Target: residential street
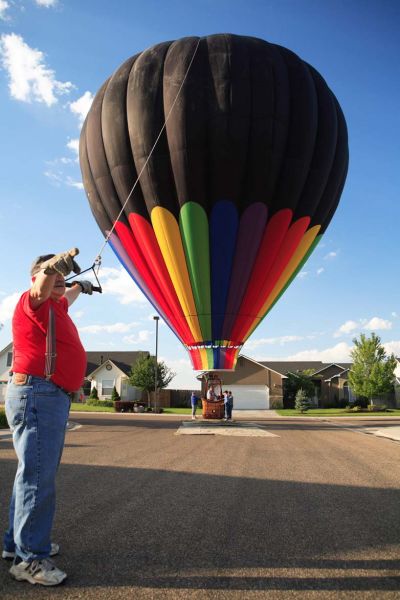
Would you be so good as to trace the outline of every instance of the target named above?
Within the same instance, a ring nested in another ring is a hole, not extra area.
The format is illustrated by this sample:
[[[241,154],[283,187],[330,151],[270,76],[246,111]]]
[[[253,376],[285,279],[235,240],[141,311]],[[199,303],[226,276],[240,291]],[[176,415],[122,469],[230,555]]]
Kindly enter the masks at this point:
[[[175,435],[185,416],[73,413],[71,423],[81,426],[69,431],[58,479],[58,505],[53,538],[62,548],[56,563],[69,574],[64,585],[47,589],[13,581],[8,574],[9,563],[2,561],[0,572],[0,596],[2,600],[41,599],[191,599],[304,598],[309,599],[400,598],[400,442],[371,434],[371,430],[400,425],[400,419],[362,421],[353,419],[329,420],[276,418],[260,422],[260,431],[274,435]],[[16,463],[11,439],[0,437],[0,497],[1,523],[4,528]]]

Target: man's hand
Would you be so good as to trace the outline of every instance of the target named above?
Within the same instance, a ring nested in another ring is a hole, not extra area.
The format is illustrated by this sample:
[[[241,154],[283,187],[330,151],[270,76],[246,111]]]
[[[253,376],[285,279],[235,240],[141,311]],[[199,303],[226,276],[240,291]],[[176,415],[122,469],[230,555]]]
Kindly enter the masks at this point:
[[[92,295],[93,291],[93,285],[90,281],[86,280],[77,280],[73,282],[73,287],[74,285],[78,285],[81,287],[81,291],[83,294],[87,294]]]
[[[80,253],[78,248],[73,248],[68,251],[63,253],[58,254],[52,258],[46,261],[41,264],[41,270],[43,270],[45,274],[49,275],[53,275],[58,273],[64,276],[68,276],[72,271],[77,274],[79,274],[81,270],[79,266],[75,261],[73,257]]]

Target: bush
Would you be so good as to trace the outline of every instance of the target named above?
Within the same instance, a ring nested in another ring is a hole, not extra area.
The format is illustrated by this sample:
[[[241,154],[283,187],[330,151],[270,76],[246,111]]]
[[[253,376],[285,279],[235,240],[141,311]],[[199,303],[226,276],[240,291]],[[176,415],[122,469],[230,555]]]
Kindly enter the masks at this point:
[[[110,407],[114,407],[114,402],[111,400],[101,400],[97,398],[97,399],[90,396],[86,401],[86,404],[90,406],[97,406]]]
[[[0,428],[8,428],[8,424],[7,419],[5,413],[3,409],[0,409]]]
[[[97,388],[95,387],[93,387],[90,394],[89,399],[93,399],[97,400],[99,399],[98,394]]]
[[[116,388],[114,385],[111,397],[111,399],[113,402],[122,400],[121,399],[120,396],[116,389]]]
[[[369,412],[387,412],[387,406],[385,405],[380,406],[378,405],[373,405],[369,404],[368,407],[367,406]]]
[[[302,413],[306,412],[310,407],[311,402],[306,393],[301,387],[297,392],[296,394],[295,403],[295,408]]]

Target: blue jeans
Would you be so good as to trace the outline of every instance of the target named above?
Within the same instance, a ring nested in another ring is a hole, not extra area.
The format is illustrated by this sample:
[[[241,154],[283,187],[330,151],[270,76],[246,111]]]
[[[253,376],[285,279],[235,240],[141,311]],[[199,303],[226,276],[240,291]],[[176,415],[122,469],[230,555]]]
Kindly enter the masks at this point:
[[[6,401],[6,413],[8,422],[13,433],[13,441],[18,460],[18,467],[14,483],[9,512],[9,527],[4,536],[4,549],[10,552],[14,552],[25,561],[45,558],[49,556],[51,547],[51,532],[55,510],[55,480],[64,445],[65,432],[70,406],[70,397],[51,382],[31,376],[25,385],[16,385],[10,382],[8,386]]]

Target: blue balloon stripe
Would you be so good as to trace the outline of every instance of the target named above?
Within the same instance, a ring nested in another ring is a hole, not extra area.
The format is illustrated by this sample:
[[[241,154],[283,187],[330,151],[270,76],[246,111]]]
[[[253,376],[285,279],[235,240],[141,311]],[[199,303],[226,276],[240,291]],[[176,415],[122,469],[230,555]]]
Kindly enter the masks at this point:
[[[222,339],[222,332],[231,278],[231,272],[236,243],[236,239],[238,228],[238,213],[237,209],[233,203],[225,200],[221,200],[214,205],[211,212],[209,233],[210,237],[211,281],[212,330],[213,340]]]

